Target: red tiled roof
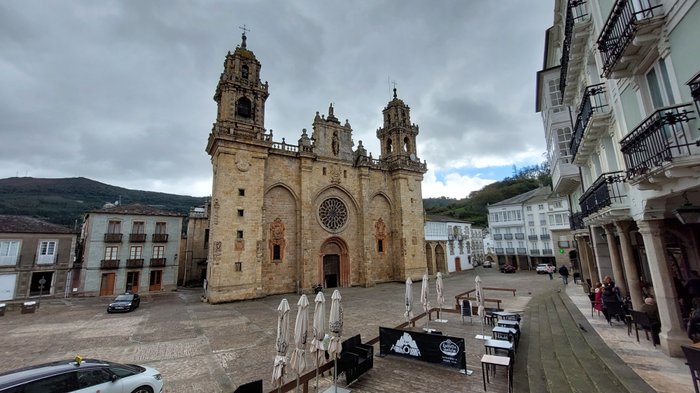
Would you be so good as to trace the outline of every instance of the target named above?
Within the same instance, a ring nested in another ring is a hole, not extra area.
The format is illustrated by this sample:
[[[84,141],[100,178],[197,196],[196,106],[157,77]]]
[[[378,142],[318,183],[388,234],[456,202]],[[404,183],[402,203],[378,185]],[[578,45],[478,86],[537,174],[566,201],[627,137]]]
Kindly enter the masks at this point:
[[[70,228],[48,222],[35,218],[27,216],[7,215],[0,215],[0,233],[37,233],[70,234],[77,233]]]
[[[152,206],[139,204],[131,204],[127,205],[122,205],[103,207],[103,208],[90,211],[92,213],[122,214],[127,215],[137,215],[158,216],[162,216],[183,217],[184,214],[161,209]]]

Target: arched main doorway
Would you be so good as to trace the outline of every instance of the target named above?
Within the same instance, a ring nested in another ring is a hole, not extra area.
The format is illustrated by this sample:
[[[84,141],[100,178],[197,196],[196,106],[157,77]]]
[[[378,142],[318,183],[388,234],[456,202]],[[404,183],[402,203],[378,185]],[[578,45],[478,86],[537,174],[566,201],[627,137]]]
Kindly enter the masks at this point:
[[[334,237],[326,240],[320,248],[319,263],[319,277],[324,288],[347,287],[350,285],[349,278],[349,260],[347,244],[340,237]]]

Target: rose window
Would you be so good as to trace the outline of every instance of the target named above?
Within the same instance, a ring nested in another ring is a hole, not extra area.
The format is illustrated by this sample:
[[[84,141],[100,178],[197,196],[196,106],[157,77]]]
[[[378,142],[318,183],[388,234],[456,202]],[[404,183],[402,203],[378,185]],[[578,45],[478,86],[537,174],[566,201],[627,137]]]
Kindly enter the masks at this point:
[[[344,203],[339,198],[328,198],[322,202],[319,208],[319,217],[321,222],[324,227],[332,231],[336,231],[342,228],[347,223],[347,209]]]

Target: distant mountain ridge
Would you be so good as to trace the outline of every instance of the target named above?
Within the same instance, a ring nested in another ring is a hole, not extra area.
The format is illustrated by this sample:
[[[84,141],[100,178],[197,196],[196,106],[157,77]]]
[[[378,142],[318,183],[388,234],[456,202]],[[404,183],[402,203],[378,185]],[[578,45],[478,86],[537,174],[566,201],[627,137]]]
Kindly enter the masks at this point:
[[[100,208],[107,202],[113,203],[119,201],[124,205],[134,203],[157,206],[163,209],[187,214],[191,207],[204,205],[206,198],[128,189],[110,185],[82,177],[68,178],[48,178],[13,177],[0,180],[0,214],[25,215],[42,219],[57,224],[73,227],[81,222],[83,215],[90,210]]]

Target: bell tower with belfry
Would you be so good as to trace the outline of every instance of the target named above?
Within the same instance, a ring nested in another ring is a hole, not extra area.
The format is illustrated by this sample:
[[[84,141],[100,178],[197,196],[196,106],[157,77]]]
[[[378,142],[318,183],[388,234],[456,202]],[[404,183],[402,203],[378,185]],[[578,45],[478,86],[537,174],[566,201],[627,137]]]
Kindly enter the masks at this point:
[[[394,85],[393,92],[393,98],[387,105],[383,112],[383,127],[377,130],[377,136],[380,140],[381,152],[381,159],[386,160],[393,161],[398,158],[405,158],[415,161],[417,160],[416,143],[416,137],[419,132],[418,126],[410,122],[410,108],[402,100],[397,97],[397,91]]]

